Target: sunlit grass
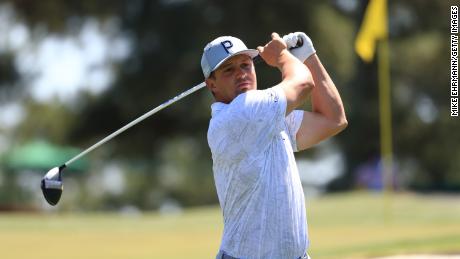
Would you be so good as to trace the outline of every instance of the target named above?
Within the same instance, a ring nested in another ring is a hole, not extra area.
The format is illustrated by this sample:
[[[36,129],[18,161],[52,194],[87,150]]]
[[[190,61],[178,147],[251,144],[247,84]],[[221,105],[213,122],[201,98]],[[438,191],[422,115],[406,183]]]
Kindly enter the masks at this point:
[[[407,194],[397,194],[388,196],[377,194],[352,193],[350,194],[339,194],[322,198],[311,203],[308,207],[311,244],[311,255],[315,258],[355,258],[404,253],[460,253],[460,196],[427,196]]]
[[[90,214],[70,213],[46,214],[0,214],[0,258],[16,259],[93,258],[104,259],[131,258],[135,259],[168,258],[214,258],[219,246],[222,227],[221,213],[218,207],[185,210],[184,214],[162,215],[155,213],[127,216],[116,214]],[[409,194],[399,194],[386,198],[380,194],[358,193],[330,195],[309,201],[307,205],[311,244],[310,255],[314,258],[365,258],[373,256],[407,253],[460,253],[460,196],[425,196]]]

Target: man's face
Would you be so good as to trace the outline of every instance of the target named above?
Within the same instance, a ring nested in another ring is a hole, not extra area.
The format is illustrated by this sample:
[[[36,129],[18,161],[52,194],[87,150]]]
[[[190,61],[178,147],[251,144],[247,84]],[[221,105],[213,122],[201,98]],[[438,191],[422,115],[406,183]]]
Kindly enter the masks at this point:
[[[213,72],[213,75],[206,79],[206,83],[208,87],[214,94],[216,101],[225,103],[229,103],[240,94],[249,90],[253,90],[257,89],[257,84],[256,75],[252,59],[248,55],[241,54],[233,57],[224,62],[218,69]]]

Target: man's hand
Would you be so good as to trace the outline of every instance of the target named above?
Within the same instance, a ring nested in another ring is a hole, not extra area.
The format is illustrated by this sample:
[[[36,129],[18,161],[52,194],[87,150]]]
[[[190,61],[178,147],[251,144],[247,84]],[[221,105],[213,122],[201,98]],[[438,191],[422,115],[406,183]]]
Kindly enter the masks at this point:
[[[297,107],[304,103],[308,96],[314,85],[312,77],[308,68],[288,51],[285,41],[279,37],[278,33],[271,33],[272,40],[263,47],[259,47],[257,48],[261,56],[268,65],[276,67],[280,70],[282,77],[282,81],[277,86],[281,87],[286,96],[286,116]]]
[[[282,40],[278,34],[274,32],[271,35],[272,40],[269,42],[263,47],[260,46],[256,48],[258,49],[260,55],[268,65],[275,67],[280,67],[280,57],[283,55],[288,54],[286,42]]]
[[[303,63],[309,57],[313,54],[317,52],[316,51],[311,40],[305,33],[301,32],[294,32],[283,36],[283,39],[286,43],[288,48],[293,48],[289,51]],[[299,39],[299,38],[303,41],[303,45],[300,47],[294,48],[296,46]]]

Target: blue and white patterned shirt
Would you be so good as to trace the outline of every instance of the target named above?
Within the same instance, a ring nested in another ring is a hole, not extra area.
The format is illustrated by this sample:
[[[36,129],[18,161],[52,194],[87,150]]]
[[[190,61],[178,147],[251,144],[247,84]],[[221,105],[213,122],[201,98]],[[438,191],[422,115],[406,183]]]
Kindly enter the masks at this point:
[[[293,111],[286,117],[286,97],[281,87],[277,86],[264,90],[253,90],[239,95],[229,104],[217,102],[212,105],[212,115],[208,131],[208,141],[212,154],[214,178],[218,196],[224,219],[224,230],[218,258],[224,252],[228,255],[243,259],[291,259],[298,258],[304,254],[308,247],[307,221],[304,195],[293,152],[297,151],[296,144],[296,135],[303,118],[303,111]]]

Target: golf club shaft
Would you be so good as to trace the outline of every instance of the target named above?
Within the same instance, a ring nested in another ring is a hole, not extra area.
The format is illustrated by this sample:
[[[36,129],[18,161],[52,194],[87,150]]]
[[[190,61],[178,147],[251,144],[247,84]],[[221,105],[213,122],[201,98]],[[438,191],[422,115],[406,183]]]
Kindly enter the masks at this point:
[[[82,152],[69,160],[63,166],[65,167],[72,163],[101,145],[105,143],[118,135],[147,118],[161,110],[176,102],[189,95],[201,89],[207,85],[203,82],[186,91],[171,99],[167,101],[153,109],[119,129]]]
[[[69,160],[64,164],[60,167],[64,168],[101,145],[112,139],[118,135],[147,118],[159,111],[178,101],[187,96],[197,91],[206,86],[205,82],[202,82],[186,91],[160,105],[129,123],[111,134],[90,147],[85,150],[79,154]],[[263,61],[260,56],[254,57],[254,63],[259,63]]]
[[[147,118],[159,111],[180,100],[185,97],[201,89],[206,86],[206,82],[202,82],[186,91],[160,105],[129,123],[93,145],[71,159],[60,167],[64,168],[101,145],[105,143],[118,135]],[[263,59],[259,55],[254,58],[254,64],[257,64],[263,62]],[[297,48],[303,45],[300,37],[297,46],[290,48],[290,50]]]

